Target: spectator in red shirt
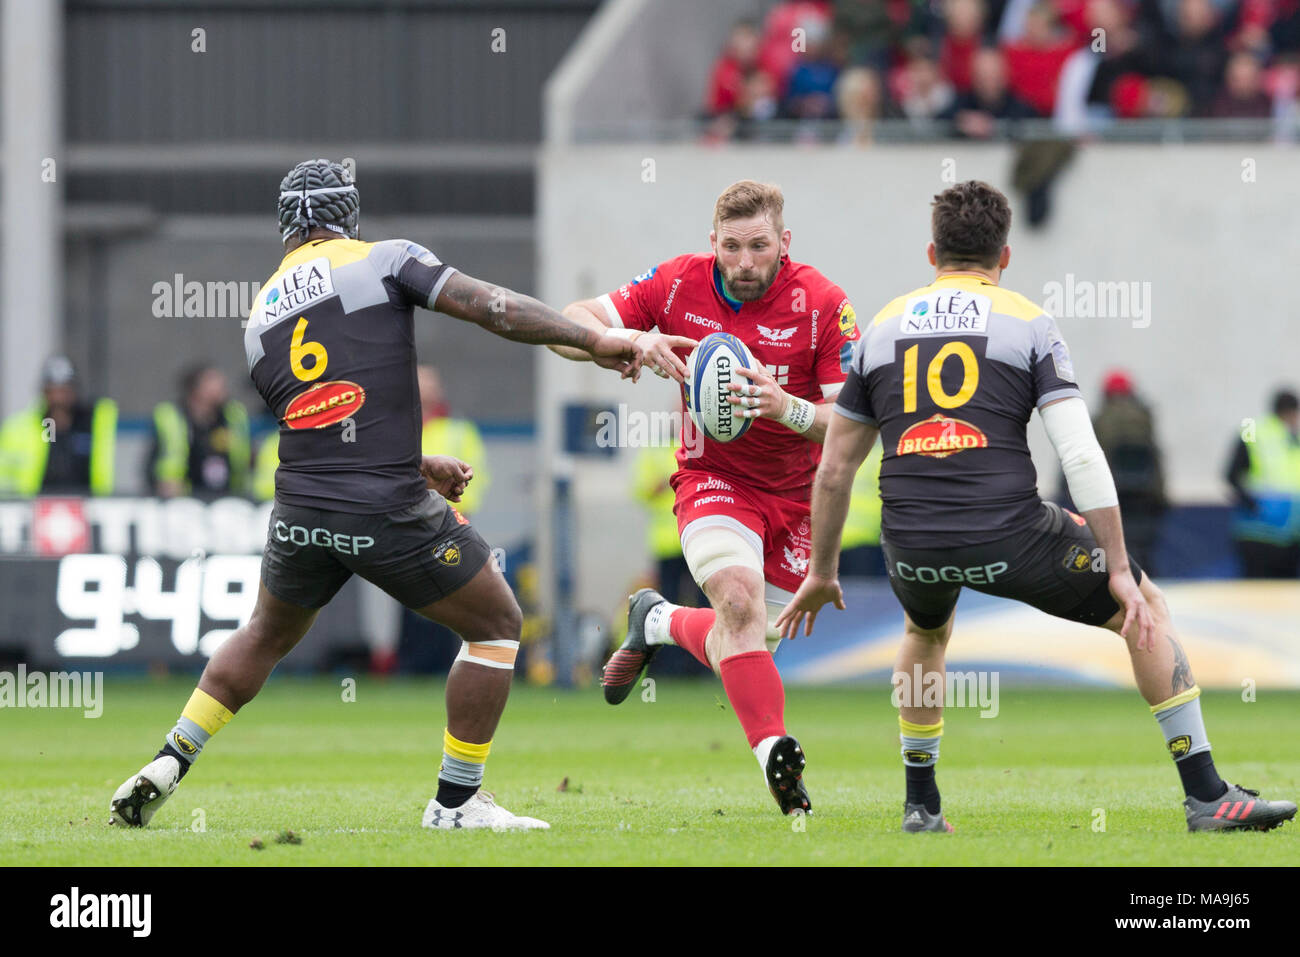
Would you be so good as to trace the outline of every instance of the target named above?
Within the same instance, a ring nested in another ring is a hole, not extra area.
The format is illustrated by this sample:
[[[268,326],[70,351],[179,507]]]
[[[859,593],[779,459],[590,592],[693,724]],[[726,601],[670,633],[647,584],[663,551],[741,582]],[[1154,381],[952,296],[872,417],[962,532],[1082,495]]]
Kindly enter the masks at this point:
[[[756,24],[748,20],[741,20],[734,24],[723,52],[714,65],[706,97],[705,110],[711,116],[719,116],[735,109],[742,96],[746,74],[753,70],[757,62],[760,42],[760,35]]]
[[[1005,46],[1004,51],[1009,71],[1009,86],[1012,93],[1042,115],[1051,115],[1054,108],[1058,79],[1063,65],[1075,50],[1075,43],[1071,34],[1061,29],[1056,8],[1049,0],[1041,0],[1031,8],[1026,17],[1024,31],[1018,40]]]
[[[808,32],[830,24],[830,3],[816,0],[795,0],[776,6],[767,17],[758,56],[758,66],[769,73],[775,82],[778,100],[785,96],[790,77],[802,54],[806,52]]]
[[[946,0],[944,7],[945,30],[940,49],[940,68],[959,94],[970,92],[972,80],[972,61],[981,43],[986,17],[985,0]]]

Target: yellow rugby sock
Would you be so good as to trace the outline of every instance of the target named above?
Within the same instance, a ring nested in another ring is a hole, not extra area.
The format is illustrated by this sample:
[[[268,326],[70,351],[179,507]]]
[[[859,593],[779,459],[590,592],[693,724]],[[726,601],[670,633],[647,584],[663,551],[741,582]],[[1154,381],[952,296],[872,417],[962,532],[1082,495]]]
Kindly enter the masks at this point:
[[[439,772],[437,802],[446,808],[457,808],[477,792],[482,782],[485,763],[491,748],[491,741],[482,744],[463,742],[444,729],[444,754]]]
[[[163,754],[173,752],[181,758],[181,776],[197,758],[210,738],[229,722],[234,714],[216,699],[197,687],[191,696],[175,726],[167,735]]]

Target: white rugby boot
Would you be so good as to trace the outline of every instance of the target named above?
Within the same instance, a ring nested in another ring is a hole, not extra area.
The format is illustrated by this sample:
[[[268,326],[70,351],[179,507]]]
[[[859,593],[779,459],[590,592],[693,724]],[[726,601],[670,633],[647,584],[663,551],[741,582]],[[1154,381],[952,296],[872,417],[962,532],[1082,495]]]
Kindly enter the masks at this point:
[[[146,827],[155,813],[174,791],[180,778],[180,761],[168,754],[156,758],[137,773],[128,778],[116,791],[110,803],[110,824],[131,827]]]
[[[444,808],[435,798],[429,802],[422,820],[422,827],[433,829],[456,829],[489,828],[495,831],[541,829],[549,829],[549,823],[535,818],[515,815],[496,804],[492,793],[480,789],[459,808]]]

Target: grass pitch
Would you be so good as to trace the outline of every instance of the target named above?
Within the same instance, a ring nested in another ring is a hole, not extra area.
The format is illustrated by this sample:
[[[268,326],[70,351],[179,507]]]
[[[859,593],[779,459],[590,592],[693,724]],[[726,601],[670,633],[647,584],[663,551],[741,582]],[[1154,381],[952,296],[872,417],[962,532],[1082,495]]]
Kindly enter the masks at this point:
[[[108,828],[108,800],[119,783],[153,756],[194,684],[189,680],[107,676],[103,717],[88,721],[78,710],[0,710],[0,863],[49,865],[912,865],[1291,865],[1300,860],[1300,831],[1294,821],[1270,833],[1187,834],[1178,780],[1147,707],[1133,691],[1003,690],[998,717],[984,720],[976,710],[948,709],[939,779],[953,836],[900,834],[903,789],[896,721],[886,688],[789,688],[786,719],[810,758],[806,777],[816,813],[805,822],[780,817],[717,682],[660,678],[651,704],[634,695],[617,709],[604,704],[597,689],[571,693],[516,686],[489,760],[486,785],[507,809],[551,821],[551,831],[513,834],[432,832],[420,828],[421,813],[434,791],[444,722],[441,683],[363,679],[346,703],[338,679],[275,679],[218,737],[146,831]],[[1219,769],[1231,781],[1294,801],[1300,788],[1300,693],[1264,692],[1251,704],[1232,693],[1206,693],[1203,706]],[[302,843],[275,842],[287,830]]]

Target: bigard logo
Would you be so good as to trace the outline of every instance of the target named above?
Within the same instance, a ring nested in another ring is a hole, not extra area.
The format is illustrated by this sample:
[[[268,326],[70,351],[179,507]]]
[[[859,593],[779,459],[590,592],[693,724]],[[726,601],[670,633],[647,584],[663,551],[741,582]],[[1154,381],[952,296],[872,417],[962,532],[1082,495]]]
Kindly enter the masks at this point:
[[[315,384],[291,400],[286,409],[283,421],[291,429],[319,428],[333,424],[351,416],[364,404],[366,396],[365,390],[354,382],[339,380]]]
[[[979,428],[963,420],[948,418],[939,413],[930,418],[909,427],[900,436],[896,451],[896,455],[919,454],[941,458],[969,449],[988,447],[987,436]]]

